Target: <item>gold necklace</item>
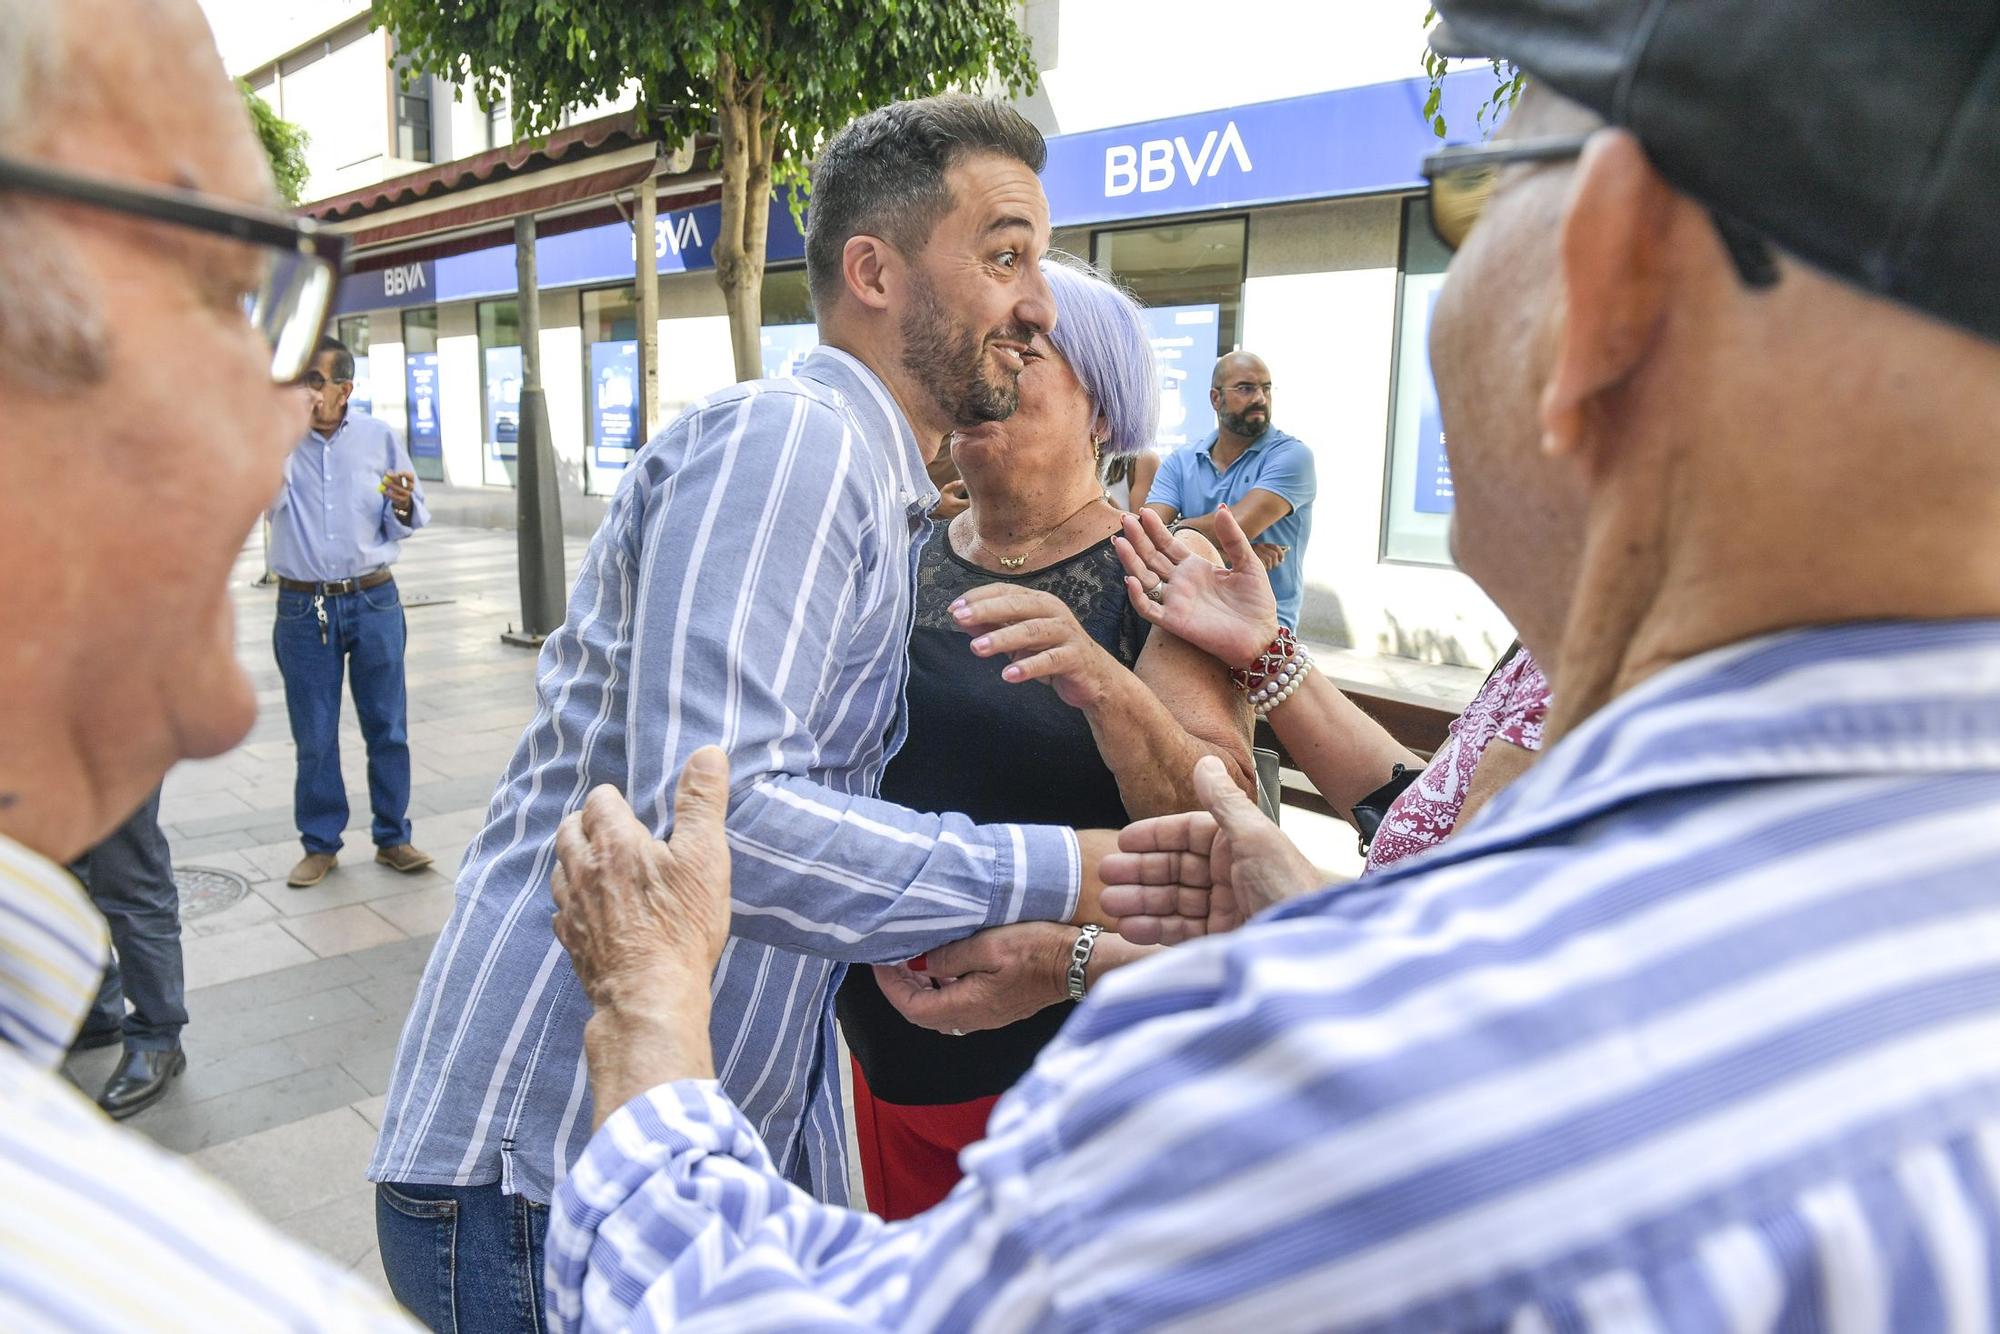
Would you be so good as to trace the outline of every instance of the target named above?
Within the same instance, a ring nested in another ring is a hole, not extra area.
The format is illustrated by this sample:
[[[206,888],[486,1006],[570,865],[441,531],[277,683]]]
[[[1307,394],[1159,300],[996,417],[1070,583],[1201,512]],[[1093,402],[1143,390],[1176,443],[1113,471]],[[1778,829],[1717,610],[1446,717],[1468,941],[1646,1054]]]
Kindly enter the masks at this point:
[[[993,555],[1003,569],[1011,571],[1021,569],[1032,555],[1036,554],[1058,533],[1078,516],[1104,499],[1100,496],[1094,497],[1047,531],[1031,546],[1019,555],[1011,557],[999,554],[979,534],[973,533],[974,540]]]

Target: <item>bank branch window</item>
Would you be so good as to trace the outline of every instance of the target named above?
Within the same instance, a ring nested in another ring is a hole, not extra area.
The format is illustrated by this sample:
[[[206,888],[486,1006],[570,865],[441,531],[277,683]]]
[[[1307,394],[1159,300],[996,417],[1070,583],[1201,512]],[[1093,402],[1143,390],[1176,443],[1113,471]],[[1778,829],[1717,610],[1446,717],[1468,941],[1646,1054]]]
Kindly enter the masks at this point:
[[[1237,217],[1095,232],[1092,239],[1092,261],[1112,274],[1146,305],[1145,318],[1160,378],[1160,415],[1154,447],[1164,454],[1200,441],[1216,427],[1208,395],[1213,363],[1220,353],[1238,347],[1248,221]]]
[[[401,317],[405,367],[406,440],[416,474],[425,481],[444,481],[437,343],[438,316],[435,308],[405,310]]]
[[[1381,556],[1384,560],[1450,566],[1449,529],[1455,496],[1445,445],[1445,436],[1428,354],[1430,320],[1443,285],[1449,254],[1432,234],[1424,200],[1408,199],[1404,206],[1390,422],[1388,473]]]
[[[350,411],[372,416],[375,397],[371,376],[369,318],[366,314],[344,317],[337,321],[335,335],[348,349],[354,359],[354,388],[349,400]]]
[[[479,302],[477,312],[484,409],[484,438],[482,479],[486,485],[514,486],[520,429],[521,398],[524,374],[517,301],[511,300]]]
[[[581,294],[585,357],[588,464],[585,483],[589,494],[611,495],[641,441],[637,439],[640,384],[638,353],[638,309],[635,287],[627,286],[585,291]]]
[[[818,343],[818,333],[804,268],[767,270],[763,286],[760,339],[762,371],[766,377],[790,375]]]

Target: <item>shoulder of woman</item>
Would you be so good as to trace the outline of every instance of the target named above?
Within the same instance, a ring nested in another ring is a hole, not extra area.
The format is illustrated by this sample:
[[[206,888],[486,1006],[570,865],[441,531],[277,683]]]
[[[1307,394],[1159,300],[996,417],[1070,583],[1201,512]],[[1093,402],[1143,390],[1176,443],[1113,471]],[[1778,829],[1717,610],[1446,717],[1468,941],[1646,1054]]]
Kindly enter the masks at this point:
[[[1211,541],[1199,531],[1191,528],[1181,528],[1176,531],[1176,535],[1191,551],[1212,563],[1219,566],[1225,563],[1221,554]]]

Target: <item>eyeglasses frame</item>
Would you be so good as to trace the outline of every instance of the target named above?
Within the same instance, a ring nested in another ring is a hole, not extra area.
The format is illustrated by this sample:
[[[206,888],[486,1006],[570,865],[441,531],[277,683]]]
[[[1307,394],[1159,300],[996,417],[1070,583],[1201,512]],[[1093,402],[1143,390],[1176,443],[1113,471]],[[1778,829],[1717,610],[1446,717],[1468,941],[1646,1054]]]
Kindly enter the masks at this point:
[[[1499,166],[1517,163],[1544,163],[1580,156],[1592,135],[1583,134],[1447,147],[1424,157],[1419,170],[1427,186],[1427,209],[1434,237],[1451,252],[1456,248],[1437,230],[1437,190],[1441,178],[1468,167]],[[1780,274],[1775,255],[1768,241],[1752,227],[1709,205],[1707,210],[1742,283],[1753,290],[1767,289],[1777,284]]]
[[[310,344],[316,344],[324,332],[333,307],[332,293],[344,271],[348,237],[322,229],[316,221],[186,190],[142,185],[73,173],[0,154],[0,191],[15,190],[231,238],[250,244],[286,251],[329,265],[334,281]],[[303,366],[292,382],[303,376]]]

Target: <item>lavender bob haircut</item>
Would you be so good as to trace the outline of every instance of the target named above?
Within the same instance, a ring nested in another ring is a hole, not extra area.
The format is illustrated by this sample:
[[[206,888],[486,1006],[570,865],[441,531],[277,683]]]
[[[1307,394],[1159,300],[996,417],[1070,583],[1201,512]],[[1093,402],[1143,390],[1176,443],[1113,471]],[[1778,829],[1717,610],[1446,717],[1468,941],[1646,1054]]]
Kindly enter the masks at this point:
[[[1112,457],[1136,453],[1153,445],[1159,410],[1160,382],[1139,302],[1102,273],[1078,257],[1051,250],[1042,261],[1043,273],[1052,288],[1058,320],[1048,339],[1066,361],[1111,431],[1103,452]]]

